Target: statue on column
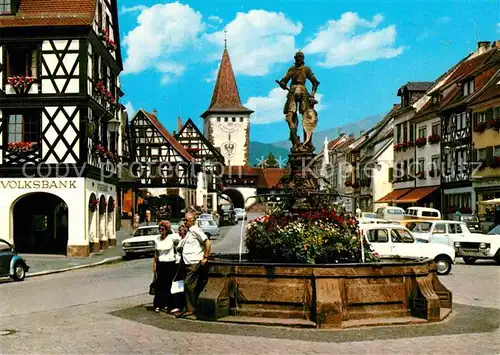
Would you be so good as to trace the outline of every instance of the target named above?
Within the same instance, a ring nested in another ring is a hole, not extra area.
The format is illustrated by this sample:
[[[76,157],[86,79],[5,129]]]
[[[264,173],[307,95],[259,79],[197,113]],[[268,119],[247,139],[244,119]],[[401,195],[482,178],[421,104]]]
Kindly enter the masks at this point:
[[[290,140],[292,144],[292,153],[312,153],[315,149],[312,143],[312,138],[314,130],[317,124],[317,113],[314,107],[318,102],[314,97],[317,89],[320,83],[315,77],[310,68],[305,66],[304,55],[300,50],[294,55],[295,62],[294,66],[290,67],[285,75],[280,81],[276,80],[281,88],[288,91],[287,100],[284,107],[284,114],[290,130]],[[298,133],[298,114],[300,113],[302,117],[302,123],[304,134],[303,142],[301,145]],[[306,79],[310,81],[312,85],[311,93],[309,95],[306,85]],[[287,86],[287,82],[291,80],[291,85],[289,89]]]

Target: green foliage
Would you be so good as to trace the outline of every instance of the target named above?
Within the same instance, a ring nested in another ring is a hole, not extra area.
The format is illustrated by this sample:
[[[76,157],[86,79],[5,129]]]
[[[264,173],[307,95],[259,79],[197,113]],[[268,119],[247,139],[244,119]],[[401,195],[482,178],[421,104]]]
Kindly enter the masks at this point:
[[[356,220],[343,213],[338,213],[334,210],[323,210],[318,212],[296,213],[277,213],[260,217],[248,223],[245,243],[248,250],[249,257],[254,260],[272,260],[278,262],[303,263],[313,264],[320,263],[361,262],[361,240]],[[364,240],[365,261],[377,261],[370,251],[369,244]]]

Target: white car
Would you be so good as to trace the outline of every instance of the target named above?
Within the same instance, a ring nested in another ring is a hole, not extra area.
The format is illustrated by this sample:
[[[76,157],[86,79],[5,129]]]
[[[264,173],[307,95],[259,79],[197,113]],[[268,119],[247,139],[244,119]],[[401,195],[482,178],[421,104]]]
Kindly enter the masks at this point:
[[[235,208],[234,211],[235,211],[237,220],[245,220],[247,219],[247,215],[245,210],[242,208]]]
[[[493,259],[500,264],[500,239],[498,236],[479,233],[471,233],[465,222],[451,221],[444,220],[432,221],[425,221],[417,222],[412,229],[412,233],[419,238],[425,239],[432,243],[441,243],[455,248],[456,256],[462,257],[466,264],[472,264],[479,259]]]
[[[160,236],[159,225],[150,225],[148,226],[140,226],[134,233],[133,237],[126,239],[122,241],[122,248],[125,253],[126,257],[130,257],[132,255],[151,254],[155,252],[156,246],[156,241]]]
[[[436,262],[437,275],[446,275],[450,272],[455,261],[455,249],[445,245],[432,243],[416,238],[406,227],[396,224],[363,224],[359,226],[361,233],[366,239],[375,253],[381,258],[389,258],[402,257],[419,258],[423,257],[432,259]]]

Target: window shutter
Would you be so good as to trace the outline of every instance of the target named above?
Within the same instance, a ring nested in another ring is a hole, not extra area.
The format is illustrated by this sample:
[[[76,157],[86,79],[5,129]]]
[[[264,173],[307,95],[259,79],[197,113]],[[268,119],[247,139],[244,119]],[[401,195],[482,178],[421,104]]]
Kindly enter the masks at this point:
[[[36,78],[37,76],[37,50],[33,50],[31,53],[31,77]]]
[[[486,148],[486,159],[489,166],[492,163],[493,159],[493,147],[491,146]]]

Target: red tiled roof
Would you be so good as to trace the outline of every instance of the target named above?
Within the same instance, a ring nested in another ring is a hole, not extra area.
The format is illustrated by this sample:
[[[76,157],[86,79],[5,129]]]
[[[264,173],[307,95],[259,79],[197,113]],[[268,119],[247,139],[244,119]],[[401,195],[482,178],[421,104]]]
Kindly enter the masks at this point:
[[[500,69],[496,74],[496,75],[492,77],[490,81],[481,93],[477,93],[479,94],[468,104],[472,105],[487,101],[497,97],[500,97]]]
[[[445,82],[443,88],[454,82],[458,81],[466,77],[474,72],[479,69],[490,60],[492,56],[497,56],[499,51],[495,48],[479,55],[471,59],[465,61],[461,63]]]
[[[286,172],[286,170],[282,168],[259,168],[260,174],[258,183],[258,187],[263,188],[274,189],[279,188],[280,181],[282,177]]]
[[[142,110],[146,116],[164,137],[174,148],[177,152],[183,156],[186,160],[190,161],[194,161],[194,159],[185,149],[180,142],[177,141],[165,128],[160,122],[155,115],[146,111]]]
[[[242,105],[239,94],[234,73],[232,67],[228,51],[225,48],[219,68],[218,74],[209,108],[202,116],[204,116],[210,112],[219,112],[223,111],[232,112],[246,112],[251,113],[253,112]]]
[[[67,26],[90,25],[92,22],[95,14],[96,0],[21,0],[19,9],[15,15],[4,15],[0,16],[0,28],[5,27],[57,26]]]

